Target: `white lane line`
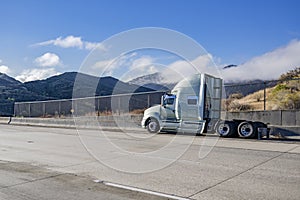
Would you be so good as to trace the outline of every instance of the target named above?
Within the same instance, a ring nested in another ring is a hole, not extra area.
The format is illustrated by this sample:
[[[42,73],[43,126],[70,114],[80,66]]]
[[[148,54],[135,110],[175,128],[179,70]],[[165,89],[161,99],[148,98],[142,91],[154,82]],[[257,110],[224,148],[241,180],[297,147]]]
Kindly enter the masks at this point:
[[[142,189],[134,187],[123,185],[115,183],[108,182],[104,181],[99,181],[100,182],[98,183],[102,183],[108,186],[124,189],[134,191],[143,193],[153,195],[167,198],[177,200],[191,200],[188,198],[186,198],[173,195],[157,192],[156,192],[149,190]],[[94,182],[98,182],[98,181],[94,181]]]

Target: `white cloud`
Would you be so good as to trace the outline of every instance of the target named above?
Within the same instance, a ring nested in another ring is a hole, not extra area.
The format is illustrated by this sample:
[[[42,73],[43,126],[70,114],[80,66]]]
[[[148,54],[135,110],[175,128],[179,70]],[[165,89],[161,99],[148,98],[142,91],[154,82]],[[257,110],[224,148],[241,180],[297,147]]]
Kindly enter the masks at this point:
[[[53,53],[48,53],[50,52],[43,54],[42,56],[38,57],[35,59],[35,63],[39,66],[44,67],[51,67],[60,65],[61,63],[59,56]]]
[[[225,64],[218,63],[217,66],[213,63],[213,60],[217,60],[210,54],[200,56],[195,59],[190,63],[182,60],[171,63],[168,67],[162,74],[167,82],[172,82],[179,81],[181,78],[189,76],[195,73],[206,73],[220,77],[228,81],[235,81],[248,80],[261,79],[263,80],[278,79],[280,75],[300,65],[300,40],[293,40],[287,45],[266,53],[260,56],[255,57],[237,67],[230,68],[226,69],[221,68],[227,65]],[[198,69],[196,71],[193,66],[194,66]]]
[[[213,60],[212,61],[213,57],[211,54],[207,54],[199,56],[198,57],[191,61],[181,60],[176,61],[167,66],[167,67],[162,73],[163,79],[164,77],[164,81],[172,83],[180,81],[181,79],[192,75],[198,73],[206,73],[214,75],[218,75],[219,73],[218,68],[214,65]]]
[[[100,76],[110,76],[112,75],[114,71],[118,66],[116,63],[115,64],[113,59],[111,60],[102,60],[97,62],[93,65],[91,67],[92,70],[95,71],[94,73],[99,75],[100,73]]]
[[[157,58],[149,56],[143,56],[135,54],[130,54],[122,55],[115,60],[108,60],[97,62],[92,68],[92,70],[100,70],[100,73],[94,73],[98,75],[114,75],[124,81],[151,73],[160,72],[165,82],[175,82],[179,81],[183,78],[196,73],[207,73],[218,77],[222,77],[223,79],[228,81],[237,80],[245,80],[262,79],[266,80],[271,79],[277,79],[282,74],[300,65],[300,40],[294,40],[285,46],[276,49],[260,56],[255,57],[237,67],[222,69],[227,64],[221,63],[220,59],[213,56],[214,55],[208,54],[202,55],[190,61],[178,60],[165,66],[154,62],[158,60]],[[217,60],[217,64],[213,63]]]
[[[299,57],[300,49],[300,40],[292,40],[289,44],[285,46],[259,56],[253,58],[243,64],[236,67],[223,70],[222,75],[225,80],[240,80],[263,79],[278,79],[280,75],[300,65],[300,55]]]
[[[130,69],[140,68],[144,68],[150,65],[154,62],[154,59],[152,57],[148,56],[143,56],[141,57],[136,59],[132,61],[132,63],[130,67]]]
[[[138,55],[135,52],[130,54],[125,54],[113,59],[103,60],[98,61],[94,64],[91,66],[91,70],[95,72],[93,73],[99,75],[104,76],[111,76],[118,71],[123,70],[121,71],[125,71],[126,68],[126,71],[130,70],[130,67],[132,67],[134,61],[138,59],[134,58]]]
[[[163,78],[165,82],[173,83],[178,81],[185,77],[192,75],[192,74],[205,72],[206,73],[215,74],[213,75],[219,74],[215,66],[212,61],[212,55],[208,54],[200,56],[190,62],[183,60],[176,61],[170,64],[166,65],[161,64],[156,62],[157,58],[147,55],[141,56],[135,53],[123,55],[118,58],[114,60],[107,60],[99,61],[90,68],[93,70],[97,70],[98,73],[94,73],[102,76],[113,75],[111,76],[118,74],[118,72],[123,71],[123,73],[119,74],[118,78],[123,81],[128,81],[141,76],[158,72],[161,72]]]
[[[105,50],[105,47],[100,43],[96,43],[85,41],[83,41],[81,37],[78,37],[71,35],[64,38],[63,37],[59,37],[55,39],[42,42],[32,45],[35,46],[46,46],[51,45],[58,46],[64,48],[77,48],[82,49],[91,50],[97,47],[97,48],[101,50]]]
[[[49,77],[52,76],[61,74],[54,69],[54,68],[49,68],[45,69],[30,69],[24,70],[21,74],[16,77],[16,79],[22,82],[34,81],[35,80],[41,80]]]
[[[10,71],[9,67],[5,65],[0,65],[0,72],[3,73],[8,74]]]
[[[129,69],[126,73],[125,72],[121,78],[124,81],[128,81],[133,79],[144,75],[151,74],[158,72],[158,64],[155,63],[155,59],[153,57],[149,56],[142,56],[136,59],[130,59],[129,63],[126,64],[129,65]]]
[[[81,37],[75,37],[71,35],[64,38],[60,37],[59,37],[53,40],[50,40],[35,44],[34,46],[44,46],[51,45],[58,46],[63,48],[67,48],[74,47],[82,48],[83,44]]]
[[[99,50],[104,51],[106,51],[107,50],[105,46],[101,43],[86,42],[84,42],[84,46],[86,50],[92,50],[96,48]]]

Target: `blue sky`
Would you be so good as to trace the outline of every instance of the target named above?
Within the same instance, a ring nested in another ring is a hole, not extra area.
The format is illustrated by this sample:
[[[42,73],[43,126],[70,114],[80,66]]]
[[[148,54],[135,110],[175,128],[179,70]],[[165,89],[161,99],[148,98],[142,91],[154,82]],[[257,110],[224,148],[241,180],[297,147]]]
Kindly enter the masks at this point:
[[[77,0],[68,1],[47,0],[0,0],[1,13],[0,24],[1,28],[0,35],[0,71],[6,73],[23,81],[46,78],[48,76],[69,71],[78,71],[82,63],[96,44],[120,32],[135,28],[148,27],[161,27],[178,31],[192,38],[204,47],[215,60],[220,67],[229,64],[245,65],[243,71],[237,71],[233,74],[245,73],[262,68],[262,66],[270,66],[274,64],[275,72],[269,77],[265,75],[261,78],[273,78],[283,71],[300,64],[297,54],[299,54],[300,26],[300,1],[294,0],[226,0],[191,0],[187,1],[165,0],[140,1],[136,0],[81,1]],[[283,62],[287,64],[282,69],[275,64]]]

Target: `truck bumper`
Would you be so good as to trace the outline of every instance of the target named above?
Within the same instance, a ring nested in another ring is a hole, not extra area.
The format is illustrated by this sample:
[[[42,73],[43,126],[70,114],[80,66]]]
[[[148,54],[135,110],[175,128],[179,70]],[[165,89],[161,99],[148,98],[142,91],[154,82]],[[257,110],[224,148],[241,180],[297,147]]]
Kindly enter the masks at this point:
[[[146,127],[145,123],[146,125],[146,118],[143,118],[141,122],[141,127],[145,129]]]

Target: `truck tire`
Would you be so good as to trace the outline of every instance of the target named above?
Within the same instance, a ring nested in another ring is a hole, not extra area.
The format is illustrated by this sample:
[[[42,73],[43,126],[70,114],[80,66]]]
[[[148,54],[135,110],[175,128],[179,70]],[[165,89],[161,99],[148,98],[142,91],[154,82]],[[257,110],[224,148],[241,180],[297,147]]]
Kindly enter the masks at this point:
[[[215,128],[215,131],[222,137],[234,137],[236,134],[236,127],[234,122],[230,121],[222,121],[218,122]]]
[[[146,126],[149,133],[158,133],[160,129],[160,126],[158,121],[154,118],[150,118],[147,122],[147,126]]]
[[[246,121],[241,122],[238,126],[238,135],[242,138],[254,138],[256,134],[256,132],[257,132],[255,127],[252,122]]]

